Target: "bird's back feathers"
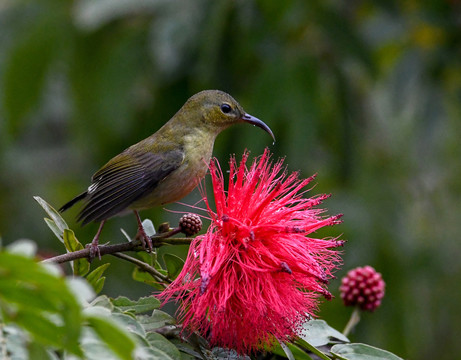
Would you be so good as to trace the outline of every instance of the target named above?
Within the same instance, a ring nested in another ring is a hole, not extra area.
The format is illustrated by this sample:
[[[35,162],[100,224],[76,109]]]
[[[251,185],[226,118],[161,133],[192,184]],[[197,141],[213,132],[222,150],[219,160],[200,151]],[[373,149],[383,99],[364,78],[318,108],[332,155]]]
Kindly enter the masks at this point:
[[[184,153],[179,149],[159,153],[145,152],[129,152],[125,151],[112,159],[93,176],[92,182],[87,191],[81,194],[63,206],[59,211],[65,211],[80,200],[85,200],[86,204],[80,212],[77,219],[84,225],[92,221],[98,222],[116,215],[127,208],[138,199],[154,191],[159,182],[180,166],[184,159]]]

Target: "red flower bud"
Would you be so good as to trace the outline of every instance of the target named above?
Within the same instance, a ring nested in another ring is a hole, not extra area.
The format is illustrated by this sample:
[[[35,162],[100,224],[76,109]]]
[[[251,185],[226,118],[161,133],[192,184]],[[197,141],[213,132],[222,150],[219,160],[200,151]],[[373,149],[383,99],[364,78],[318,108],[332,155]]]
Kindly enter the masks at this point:
[[[346,306],[359,306],[362,310],[373,311],[380,306],[382,298],[384,297],[385,289],[385,284],[380,273],[376,272],[374,268],[370,266],[356,268],[348,272],[346,276],[342,278],[340,289],[341,297]]]

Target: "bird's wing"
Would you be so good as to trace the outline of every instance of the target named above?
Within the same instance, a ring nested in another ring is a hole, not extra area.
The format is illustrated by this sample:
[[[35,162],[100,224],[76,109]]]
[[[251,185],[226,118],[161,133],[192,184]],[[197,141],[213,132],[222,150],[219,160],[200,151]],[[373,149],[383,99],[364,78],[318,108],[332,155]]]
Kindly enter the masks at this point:
[[[92,183],[88,189],[85,206],[78,215],[78,221],[82,221],[82,225],[94,221],[101,221],[117,214],[124,210],[137,200],[155,189],[158,183],[181,165],[184,160],[184,153],[180,150],[171,150],[166,152],[156,153],[148,152],[140,153],[136,152],[132,153],[124,152],[112,159],[95,174],[92,179]]]

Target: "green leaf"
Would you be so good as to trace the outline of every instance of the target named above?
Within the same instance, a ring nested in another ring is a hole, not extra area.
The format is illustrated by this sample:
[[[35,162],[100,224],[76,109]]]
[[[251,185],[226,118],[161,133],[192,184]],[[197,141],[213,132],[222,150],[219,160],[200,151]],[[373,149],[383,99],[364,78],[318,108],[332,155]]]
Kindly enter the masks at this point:
[[[84,278],[78,277],[71,277],[67,279],[67,283],[70,289],[79,303],[86,307],[90,301],[94,299],[96,295],[93,289],[89,283]]]
[[[102,277],[102,276],[104,272],[110,265],[110,263],[107,263],[100,266],[94,270],[86,276],[87,281],[91,284],[96,293],[99,293],[102,289],[105,281],[105,277]]]
[[[299,339],[296,341],[297,345],[302,346],[307,350],[311,352],[321,359],[325,360],[329,360],[330,359],[324,352],[320,350],[316,347],[312,345],[306,341],[302,339]]]
[[[114,306],[109,298],[105,295],[101,295],[92,301],[91,305],[94,306],[99,306],[104,307],[108,309],[112,312],[114,310]]]
[[[143,339],[146,335],[144,328],[142,326],[134,316],[130,316],[129,312],[127,313],[119,313],[113,312],[111,318],[113,319],[123,326],[129,331],[137,335]]]
[[[97,334],[91,327],[85,326],[83,329],[82,335],[80,339],[81,346],[84,353],[84,359],[87,360],[120,360],[120,358]],[[66,356],[63,360],[81,360],[73,357],[69,358]]]
[[[130,333],[110,317],[92,314],[85,317],[91,327],[103,342],[116,354],[123,360],[131,360],[133,352],[135,348],[135,342]]]
[[[63,243],[64,243],[62,232],[59,228],[54,221],[48,218],[44,218],[44,220],[48,226],[59,240]]]
[[[47,349],[40,344],[33,342],[28,345],[28,350],[29,354],[28,358],[30,359],[51,360],[58,360],[58,357],[49,349]]]
[[[167,325],[172,325],[176,324],[176,320],[168,314],[160,310],[155,310],[151,315],[138,315],[137,318],[139,322],[143,327],[146,332],[150,332]]]
[[[339,341],[344,342],[350,342],[342,333],[331,327],[323,320],[311,320],[306,322],[303,326],[303,330],[300,338],[304,340],[310,344],[315,347],[326,345],[333,342],[336,343]]]
[[[140,252],[137,252],[135,256],[138,259],[152,266],[154,265],[157,260],[157,254],[155,248],[154,251],[150,253],[144,251]]]
[[[176,346],[175,346],[162,335],[154,332],[152,332],[147,334],[146,338],[150,346],[161,351],[168,356],[164,359],[181,360],[181,355],[179,351]]]
[[[64,245],[69,252],[73,252],[78,251],[84,249],[83,245],[77,240],[73,231],[69,229],[64,229],[63,232]]]
[[[136,351],[136,360],[165,360],[182,359],[181,357],[179,358],[173,358],[171,357],[163,351],[159,349],[150,347],[143,347]]]
[[[294,344],[288,343],[286,345],[291,352],[293,356],[296,360],[312,360],[312,356],[311,358],[308,353],[303,349]],[[280,345],[281,344],[277,344],[274,348],[270,349],[271,352],[277,355],[287,357],[287,355],[285,351]]]
[[[182,269],[184,265],[184,261],[179,257],[175,255],[167,253],[163,255],[163,259],[167,268],[168,272],[168,277],[172,279],[174,279],[178,276]]]
[[[138,267],[133,268],[132,276],[133,280],[149,285],[153,287],[158,290],[162,290],[165,288],[157,282],[152,276],[152,275],[147,272],[142,270]]]
[[[56,211],[53,207],[40,197],[38,196],[34,196],[34,198],[50,217],[51,219],[59,230],[59,234],[61,238],[62,238],[64,230],[69,228],[67,224],[58,211]],[[53,232],[55,231],[52,228]]]
[[[295,360],[295,358],[292,352],[288,347],[288,346],[283,343],[284,342],[279,342],[279,344],[282,349],[286,355],[286,357],[290,360]]]
[[[158,308],[161,304],[159,300],[152,296],[146,297],[142,297],[136,301],[131,300],[126,297],[121,296],[116,298],[111,301],[114,306],[118,308],[123,312],[127,311],[131,311],[135,313],[135,314],[139,314],[154,310]]]
[[[173,340],[172,341],[177,347],[180,350],[182,357],[183,360],[189,360],[204,359],[204,357],[196,351],[194,349],[191,345],[187,344],[179,343],[177,341]]]
[[[77,240],[73,231],[69,229],[64,229],[63,234],[64,245],[69,252],[72,252],[84,249],[83,245]],[[72,266],[74,275],[79,276],[83,276],[87,274],[90,268],[90,263],[86,258],[77,259],[72,261]]]
[[[374,347],[365,344],[357,343],[351,344],[339,344],[335,345],[331,348],[330,352],[338,357],[343,360],[402,360],[401,358],[387,351]]]
[[[77,355],[81,354],[78,342],[81,326],[81,312],[79,304],[63,278],[54,274],[45,266],[32,259],[15,254],[0,252],[0,307],[5,321],[15,323],[28,330],[38,342],[64,349]]]

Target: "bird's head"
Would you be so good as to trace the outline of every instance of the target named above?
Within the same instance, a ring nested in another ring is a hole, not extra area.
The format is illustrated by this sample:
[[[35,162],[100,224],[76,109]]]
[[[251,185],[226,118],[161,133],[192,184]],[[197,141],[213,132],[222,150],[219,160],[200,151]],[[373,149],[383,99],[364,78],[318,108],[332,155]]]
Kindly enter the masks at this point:
[[[215,90],[205,90],[196,94],[189,98],[180,111],[184,110],[185,113],[201,115],[187,120],[196,122],[194,125],[206,128],[218,133],[230,126],[237,123],[245,122],[261,128],[271,135],[275,142],[275,138],[270,128],[261,120],[245,112],[239,103],[231,96],[223,91]]]

